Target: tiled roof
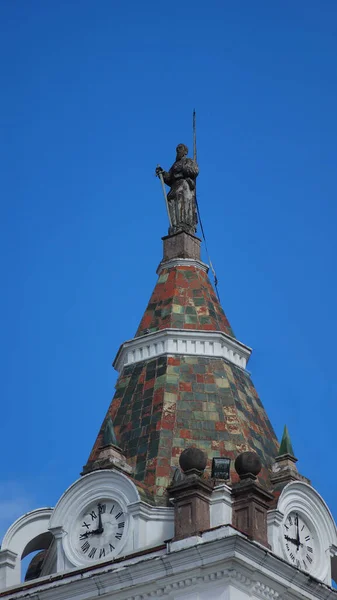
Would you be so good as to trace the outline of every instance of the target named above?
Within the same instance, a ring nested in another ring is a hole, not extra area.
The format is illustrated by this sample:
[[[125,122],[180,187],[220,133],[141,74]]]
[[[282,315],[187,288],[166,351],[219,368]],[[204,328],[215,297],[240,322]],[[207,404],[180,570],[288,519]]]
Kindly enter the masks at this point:
[[[206,331],[221,331],[233,337],[234,333],[222,308],[215,294],[206,272],[195,266],[176,266],[169,268],[164,268],[161,272],[145,312],[136,333],[136,337],[155,331],[170,328],[188,329]]]

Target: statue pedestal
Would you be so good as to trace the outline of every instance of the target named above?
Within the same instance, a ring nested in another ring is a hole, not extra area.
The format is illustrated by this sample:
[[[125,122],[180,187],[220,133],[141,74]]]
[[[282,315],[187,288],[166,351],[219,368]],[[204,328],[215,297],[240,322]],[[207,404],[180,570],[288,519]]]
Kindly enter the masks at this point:
[[[163,261],[179,258],[184,258],[198,260],[200,261],[200,247],[201,239],[191,234],[182,231],[162,238],[163,242]]]

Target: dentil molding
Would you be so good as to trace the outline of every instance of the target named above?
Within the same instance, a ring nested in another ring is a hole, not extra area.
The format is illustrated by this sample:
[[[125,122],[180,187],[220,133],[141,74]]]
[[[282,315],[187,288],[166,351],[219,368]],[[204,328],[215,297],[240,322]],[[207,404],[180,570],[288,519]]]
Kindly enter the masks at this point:
[[[239,367],[245,369],[252,351],[249,347],[238,341],[225,333],[218,331],[200,331],[169,328],[162,330],[150,333],[125,342],[120,347],[113,363],[114,368],[119,372],[126,366],[167,354],[223,358]]]

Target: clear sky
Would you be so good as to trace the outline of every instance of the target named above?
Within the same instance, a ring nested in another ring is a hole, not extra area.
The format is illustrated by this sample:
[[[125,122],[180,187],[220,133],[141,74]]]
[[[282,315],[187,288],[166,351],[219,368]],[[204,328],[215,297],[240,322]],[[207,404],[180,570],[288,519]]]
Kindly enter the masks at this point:
[[[134,335],[156,280],[155,270],[161,258],[161,236],[167,233],[167,219],[159,182],[153,174],[158,162],[167,168],[173,163],[177,142],[191,143],[192,107],[196,108],[198,121],[199,201],[212,260],[216,268],[223,307],[239,340],[255,349],[248,368],[279,438],[287,422],[301,473],[309,477],[337,517],[337,481],[335,474],[337,395],[335,356],[336,352],[337,90],[337,4],[335,0],[270,0],[153,2],[106,0],[0,1],[1,86],[0,100],[1,272],[1,408],[0,535],[15,517],[30,509],[55,504],[62,492],[76,479],[86,461],[114,391],[116,374],[110,366],[120,344]]]

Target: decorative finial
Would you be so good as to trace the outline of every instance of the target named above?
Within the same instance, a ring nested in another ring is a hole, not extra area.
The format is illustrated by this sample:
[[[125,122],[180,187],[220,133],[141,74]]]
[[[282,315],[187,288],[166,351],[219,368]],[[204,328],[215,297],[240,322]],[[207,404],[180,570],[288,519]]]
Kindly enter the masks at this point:
[[[281,442],[278,454],[278,456],[281,456],[287,454],[294,457],[295,456],[294,452],[290,438],[289,432],[287,427],[285,424]]]
[[[262,467],[261,461],[259,457],[256,452],[249,451],[245,451],[237,456],[235,463],[235,469],[241,480],[244,479],[255,479],[260,472]]]
[[[202,450],[195,447],[187,447],[181,454],[179,458],[179,463],[182,470],[185,475],[194,474],[201,476],[205,469],[207,464],[207,455]]]
[[[113,425],[111,417],[109,416],[106,421],[103,434],[103,445],[105,446],[111,444],[118,447],[117,439],[115,434]]]
[[[193,235],[196,233],[198,218],[197,218],[196,195],[196,181],[199,171],[196,161],[187,157],[188,149],[186,145],[182,144],[178,144],[176,151],[176,160],[168,172],[164,171],[159,164],[156,169],[156,175],[160,178],[167,207],[170,227],[169,228],[169,236],[182,231]],[[166,194],[164,183],[171,188],[167,195]]]

